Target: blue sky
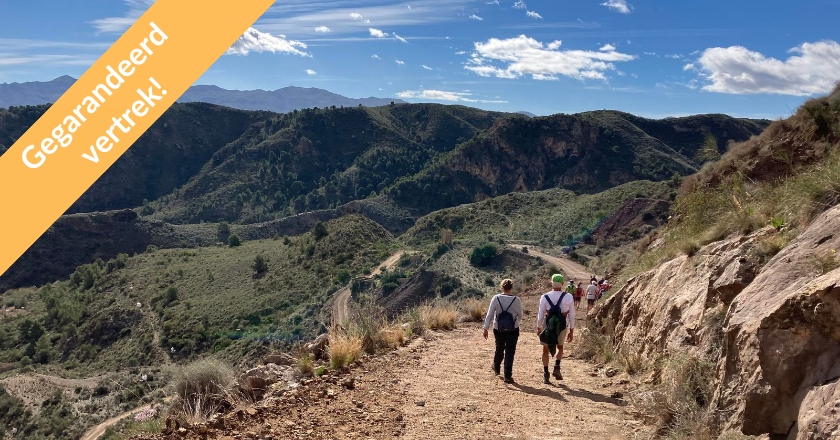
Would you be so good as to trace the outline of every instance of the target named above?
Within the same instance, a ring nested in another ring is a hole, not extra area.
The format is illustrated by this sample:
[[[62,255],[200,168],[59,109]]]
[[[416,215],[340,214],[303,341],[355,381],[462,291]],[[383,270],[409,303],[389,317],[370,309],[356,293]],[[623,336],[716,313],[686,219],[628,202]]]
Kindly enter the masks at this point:
[[[703,0],[421,0],[411,1],[363,0],[279,0],[197,83],[236,89],[274,89],[290,85],[322,88],[351,97],[399,97],[410,102],[457,103],[501,111],[528,111],[542,115],[614,108],[651,118],[701,113],[725,113],[737,116],[777,118],[786,116],[810,96],[826,93],[840,77],[840,35],[836,17],[840,16],[840,0],[759,1]],[[1,0],[0,5],[0,82],[46,81],[61,75],[80,76],[154,0]]]

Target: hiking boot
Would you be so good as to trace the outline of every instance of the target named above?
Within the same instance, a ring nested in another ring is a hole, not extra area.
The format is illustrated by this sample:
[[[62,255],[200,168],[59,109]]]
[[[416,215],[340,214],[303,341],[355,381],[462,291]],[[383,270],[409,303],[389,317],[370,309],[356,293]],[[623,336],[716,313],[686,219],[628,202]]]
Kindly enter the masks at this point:
[[[504,379],[504,383],[509,384],[513,384],[514,382],[513,378],[511,377],[507,377]]]
[[[555,364],[552,375],[557,379],[559,380],[563,380],[563,377],[561,373],[560,366]]]
[[[547,384],[551,384],[550,380],[550,376],[548,372],[546,370],[544,373],[544,383]]]
[[[496,375],[500,375],[500,365],[495,365],[495,364],[491,367],[495,374]]]

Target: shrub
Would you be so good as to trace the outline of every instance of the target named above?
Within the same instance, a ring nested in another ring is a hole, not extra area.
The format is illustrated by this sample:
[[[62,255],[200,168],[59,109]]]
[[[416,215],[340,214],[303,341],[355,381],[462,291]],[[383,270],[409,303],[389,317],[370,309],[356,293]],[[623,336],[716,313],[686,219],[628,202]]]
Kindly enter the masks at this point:
[[[469,321],[478,322],[483,322],[486,310],[487,310],[486,302],[480,299],[476,298],[472,298],[465,300],[462,304],[463,309],[464,309]]]
[[[659,380],[649,392],[644,392],[634,398],[649,422],[653,423],[659,432],[670,438],[684,438],[711,439],[716,438],[713,408],[711,402],[714,386],[715,364],[684,353],[670,353],[661,358],[657,366]]]
[[[318,222],[312,229],[312,234],[316,241],[319,241],[329,235],[326,225],[322,222]]]
[[[235,234],[231,234],[228,238],[228,245],[231,247],[237,247],[241,245],[241,239]]]
[[[481,267],[489,265],[497,255],[498,249],[496,245],[489,243],[474,248],[469,259],[471,264],[475,266]]]
[[[590,328],[588,327],[582,329],[576,345],[574,349],[575,356],[583,359],[587,359],[596,362],[605,363],[613,361],[616,357],[615,350],[612,340],[608,335],[599,331],[594,327]]]
[[[401,325],[397,323],[388,323],[387,321],[383,321],[378,331],[378,347],[386,349],[395,349],[405,344],[406,338],[405,332]]]
[[[217,360],[202,360],[183,367],[177,372],[174,381],[174,387],[177,398],[175,407],[181,416],[188,421],[205,421],[222,407],[229,394],[228,391],[234,382],[234,371],[227,365]]]
[[[218,236],[223,239],[226,237],[230,236],[230,228],[228,223],[226,222],[222,222],[218,224],[217,231]]]
[[[420,309],[420,318],[425,328],[433,330],[451,330],[455,328],[458,315],[457,309],[450,303],[440,303],[423,305]]]
[[[689,257],[693,257],[700,248],[700,246],[697,242],[693,241],[685,241],[680,246],[680,251]]]
[[[452,248],[447,244],[442,243],[438,244],[435,252],[433,256],[435,258],[437,258],[441,256],[450,250]]]
[[[305,376],[311,376],[313,373],[313,361],[311,356],[307,351],[302,351],[299,355],[297,362],[298,371]]]
[[[526,254],[530,253],[529,252],[528,248],[524,246],[521,249],[522,252]]]
[[[253,263],[251,267],[257,275],[264,273],[268,270],[267,260],[261,255],[257,255],[255,258]]]
[[[339,331],[335,331],[330,334],[328,350],[330,362],[330,367],[334,369],[344,368],[350,365],[361,355],[362,349],[362,340],[357,336],[353,336],[349,335],[345,332]]]

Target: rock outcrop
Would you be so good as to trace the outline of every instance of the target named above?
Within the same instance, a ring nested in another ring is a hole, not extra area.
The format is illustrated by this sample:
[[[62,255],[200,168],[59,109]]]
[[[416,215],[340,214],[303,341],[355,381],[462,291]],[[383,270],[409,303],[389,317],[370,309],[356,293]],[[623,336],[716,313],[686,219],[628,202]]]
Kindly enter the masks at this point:
[[[614,324],[615,339],[619,346],[631,346],[650,359],[671,349],[687,351],[717,362],[717,385],[714,402],[721,428],[739,430],[748,435],[770,434],[771,438],[814,439],[836,438],[840,431],[840,272],[837,251],[840,246],[840,205],[821,215],[800,235],[765,264],[760,251],[762,241],[774,232],[770,227],[746,236],[728,239],[707,245],[691,257],[683,255],[635,278],[593,312],[597,324]]]

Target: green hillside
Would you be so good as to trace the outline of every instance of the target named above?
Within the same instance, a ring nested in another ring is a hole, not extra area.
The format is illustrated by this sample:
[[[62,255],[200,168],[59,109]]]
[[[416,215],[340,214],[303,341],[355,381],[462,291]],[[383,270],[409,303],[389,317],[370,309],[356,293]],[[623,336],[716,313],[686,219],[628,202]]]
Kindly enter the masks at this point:
[[[394,237],[375,223],[360,216],[348,216],[326,223],[327,235],[322,237],[309,233],[287,240],[244,241],[239,247],[213,246],[194,249],[150,250],[132,257],[124,255],[108,262],[99,261],[79,267],[68,280],[41,287],[7,291],[3,296],[5,304],[25,306],[24,312],[0,321],[0,363],[38,363],[94,372],[162,362],[162,357],[184,360],[212,352],[234,360],[244,355],[246,351],[270,344],[283,347],[324,330],[329,317],[322,314],[333,292],[354,276],[372,268],[394,250]],[[259,273],[253,266],[258,255],[267,260],[267,270]]]
[[[422,217],[403,237],[407,243],[417,246],[425,245],[439,240],[441,228],[451,229],[456,239],[473,243],[480,243],[491,238],[496,240],[536,242],[548,246],[566,246],[582,240],[605,218],[628,200],[639,197],[667,199],[672,189],[670,183],[660,182],[638,181],[619,186],[600,193],[578,195],[568,190],[554,189],[524,193],[512,193],[479,202],[441,210]]]
[[[600,111],[569,115],[558,115],[531,119],[521,118],[500,121],[490,130],[470,140],[414,176],[400,180],[388,192],[398,203],[422,213],[505,194],[514,191],[534,191],[558,187],[580,192],[593,193],[636,180],[666,181],[676,175],[694,174],[706,161],[716,159],[724,152],[729,141],[742,141],[760,132],[768,122],[736,119],[720,115],[706,115],[658,120],[649,120],[613,111]]]

